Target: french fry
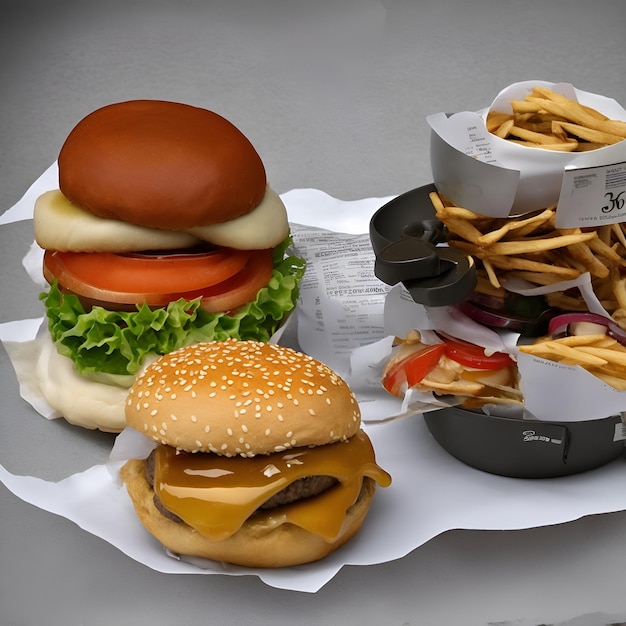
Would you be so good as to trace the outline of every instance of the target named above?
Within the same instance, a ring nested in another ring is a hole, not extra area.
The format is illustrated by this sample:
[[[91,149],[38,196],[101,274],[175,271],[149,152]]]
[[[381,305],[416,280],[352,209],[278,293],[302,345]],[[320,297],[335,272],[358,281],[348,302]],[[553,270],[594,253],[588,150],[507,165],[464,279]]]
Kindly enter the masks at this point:
[[[496,255],[488,257],[494,267],[505,270],[518,270],[532,272],[546,276],[551,275],[555,276],[559,280],[569,280],[577,278],[582,273],[578,270],[566,267],[557,266],[526,258],[517,256]],[[542,282],[538,284],[546,284]]]
[[[597,358],[606,360],[607,363],[611,363],[622,367],[626,367],[626,351],[612,349],[586,345],[580,345],[577,349],[584,354]]]
[[[583,352],[579,346],[575,348],[561,343],[557,340],[548,340],[534,344],[517,346],[519,350],[524,353],[559,362],[564,358],[570,359],[579,364],[598,367],[608,364],[607,360],[599,356]]]
[[[610,145],[621,142],[624,138],[624,137],[601,130],[567,122],[555,121],[552,124],[552,129],[556,126],[564,130],[571,135],[578,137],[587,141],[594,142],[600,144]]]
[[[506,122],[513,119],[512,115],[507,113],[494,111],[490,111],[487,116],[486,121],[486,126],[489,131],[492,132]]]
[[[626,391],[626,379],[613,375],[605,373],[604,370],[596,369],[590,371],[590,373],[599,378],[609,385],[614,388],[618,391]]]
[[[622,228],[619,224],[612,224],[611,227],[612,235],[621,245],[626,250],[626,237]]]
[[[498,242],[489,247],[489,254],[502,255],[521,254],[539,252],[573,245],[573,244],[586,242],[596,237],[595,232],[582,232],[577,234],[567,235],[559,235],[543,238]]]
[[[482,235],[481,231],[476,228],[470,221],[464,220],[461,218],[450,218],[445,221],[446,226],[450,232],[455,234],[470,242],[475,243]]]
[[[525,146],[557,151],[579,152],[593,150],[620,142],[626,139],[626,121],[610,119],[600,112],[547,88],[537,86],[522,100],[510,100],[512,113],[489,111],[486,120],[487,129],[500,138]]]
[[[607,347],[615,345],[618,342],[608,336],[608,343],[606,342],[607,336],[606,334],[587,334],[585,335],[571,335],[553,340],[559,344],[572,347],[579,346],[594,346]]]
[[[569,140],[565,140],[559,143],[541,144],[539,147],[543,149],[548,150],[564,152],[577,152],[580,144],[576,141]]]
[[[546,209],[541,213],[525,219],[515,220],[507,220],[500,228],[491,231],[481,236],[478,240],[479,245],[483,245],[488,246],[498,241],[511,231],[521,229],[532,225],[533,227],[537,224],[541,224],[551,217],[551,209]]]
[[[496,288],[500,288],[502,286],[499,280],[498,281],[497,275],[492,264],[488,259],[483,259],[483,265],[490,283]]]
[[[504,298],[506,294],[506,280],[521,279],[534,286],[555,287],[544,295],[549,306],[563,310],[588,311],[586,302],[577,290],[564,291],[557,286],[560,282],[578,279],[584,272],[590,274],[594,292],[600,303],[609,314],[615,314],[615,320],[626,329],[626,224],[621,223],[590,228],[555,228],[556,207],[552,206],[530,215],[517,218],[491,217],[455,205],[434,191],[430,196],[437,212],[437,216],[449,230],[448,245],[463,251],[474,259],[477,270],[477,292]]]
[[[574,258],[578,259],[587,269],[593,276],[597,276],[602,278],[609,276],[609,267],[607,266],[593,254],[589,246],[584,243],[576,243],[568,245],[568,249]]]
[[[504,138],[508,137],[512,130],[515,123],[514,119],[508,119],[499,126],[492,130],[491,132],[495,135],[499,137],[504,139]]]
[[[618,278],[612,283],[613,293],[620,309],[626,310],[626,279],[622,278]]]

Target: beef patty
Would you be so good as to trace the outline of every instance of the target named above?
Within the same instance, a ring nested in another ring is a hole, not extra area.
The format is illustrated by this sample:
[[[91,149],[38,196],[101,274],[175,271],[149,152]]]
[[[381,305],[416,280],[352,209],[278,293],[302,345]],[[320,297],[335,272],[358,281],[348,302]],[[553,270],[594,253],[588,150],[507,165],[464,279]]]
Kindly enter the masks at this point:
[[[315,496],[330,488],[337,483],[337,479],[332,476],[310,476],[301,478],[289,484],[283,489],[270,498],[259,507],[260,510],[267,510],[299,500]],[[147,479],[149,484],[154,488],[155,451],[153,451],[146,460],[144,465]],[[184,522],[180,518],[168,510],[160,501],[156,492],[154,495],[154,503],[159,512],[169,519],[176,522]]]

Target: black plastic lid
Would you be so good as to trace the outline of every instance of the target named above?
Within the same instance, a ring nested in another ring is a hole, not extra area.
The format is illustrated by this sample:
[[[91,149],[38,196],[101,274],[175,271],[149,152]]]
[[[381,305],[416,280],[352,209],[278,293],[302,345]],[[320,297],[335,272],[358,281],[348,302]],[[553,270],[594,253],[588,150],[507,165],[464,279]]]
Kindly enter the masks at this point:
[[[389,285],[401,283],[406,287],[414,301],[427,306],[445,306],[462,302],[476,287],[476,275],[474,261],[463,252],[439,245],[447,241],[446,227],[437,219],[429,194],[437,189],[433,183],[402,194],[381,207],[370,219],[370,238],[376,257],[374,272],[379,279]]]

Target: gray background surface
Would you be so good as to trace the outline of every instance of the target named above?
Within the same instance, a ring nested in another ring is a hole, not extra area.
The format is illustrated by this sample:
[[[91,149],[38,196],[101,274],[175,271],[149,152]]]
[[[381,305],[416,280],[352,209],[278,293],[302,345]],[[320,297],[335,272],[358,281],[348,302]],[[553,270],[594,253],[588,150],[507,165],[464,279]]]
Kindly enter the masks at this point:
[[[626,102],[626,4],[623,0],[517,1],[482,0],[473,2],[389,0],[291,2],[270,0],[180,1],[56,1],[8,0],[0,7],[0,210],[8,209],[55,159],[67,132],[87,113],[110,102],[136,98],[172,99],[209,108],[231,119],[252,141],[264,160],[272,186],[280,193],[296,188],[317,188],[343,200],[393,195],[430,182],[426,114],[479,108],[489,103],[502,87],[519,80],[538,79],[561,81]],[[452,531],[439,536],[401,560],[366,568],[346,567],[316,595],[270,589],[254,577],[169,576],[153,572],[67,521],[24,503],[1,486],[0,491],[0,623],[7,626],[137,624],[324,624],[527,625],[543,623],[591,626],[626,620],[626,513],[595,516],[558,526],[511,532]],[[62,421],[46,422],[22,403],[5,350],[0,351],[0,462],[11,471],[55,480],[105,460],[113,437],[71,427]],[[25,279],[20,262],[32,239],[31,222],[0,227],[0,321],[41,315],[36,288]]]

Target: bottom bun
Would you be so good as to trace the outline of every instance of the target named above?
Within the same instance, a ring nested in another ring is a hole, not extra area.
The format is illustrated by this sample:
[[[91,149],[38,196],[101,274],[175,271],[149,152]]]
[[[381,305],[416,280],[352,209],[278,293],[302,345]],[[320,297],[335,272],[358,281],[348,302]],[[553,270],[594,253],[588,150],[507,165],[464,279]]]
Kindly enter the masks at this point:
[[[369,478],[364,478],[362,490],[356,502],[348,509],[340,535],[336,540],[330,543],[318,536],[290,523],[271,525],[256,523],[251,518],[233,535],[222,541],[211,541],[186,524],[172,521],[162,515],[154,505],[153,497],[154,493],[145,476],[143,460],[132,459],[121,468],[121,475],[140,521],[166,548],[177,554],[204,558],[249,567],[268,568],[287,567],[311,562],[324,558],[352,538],[360,528],[370,507],[377,484]]]

